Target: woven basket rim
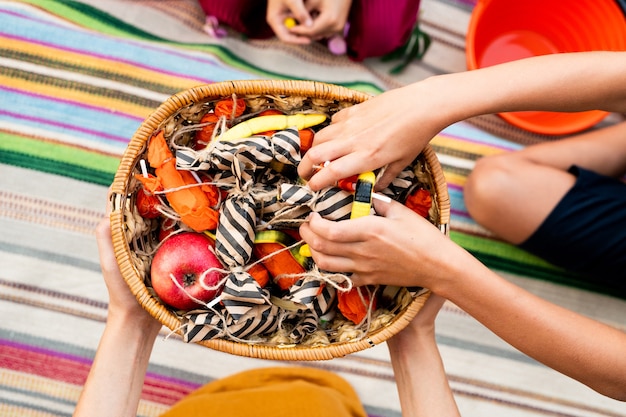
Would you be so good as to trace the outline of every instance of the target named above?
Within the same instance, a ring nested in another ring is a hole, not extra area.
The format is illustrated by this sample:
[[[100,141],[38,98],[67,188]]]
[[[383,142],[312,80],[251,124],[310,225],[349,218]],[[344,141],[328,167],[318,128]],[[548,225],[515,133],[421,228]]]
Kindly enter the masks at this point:
[[[180,319],[149,292],[131,257],[131,249],[125,237],[124,208],[129,178],[145,148],[147,142],[162,122],[183,107],[196,102],[236,95],[286,95],[338,100],[359,103],[369,99],[371,95],[345,87],[315,81],[293,80],[247,80],[243,81],[230,81],[198,86],[173,95],[159,106],[155,111],[144,120],[131,139],[122,157],[110,189],[111,229],[115,254],[123,277],[142,307],[163,325],[176,333],[180,326]],[[242,356],[265,359],[310,361],[336,358],[368,348],[385,341],[403,329],[416,315],[430,295],[430,291],[425,291],[414,299],[390,324],[374,331],[362,339],[315,347],[298,345],[286,347],[240,343],[225,339],[216,339],[201,341],[196,343],[220,351]],[[439,222],[442,232],[447,234],[450,214],[450,206],[447,186],[442,169],[435,153],[431,146],[427,145],[422,152],[430,168],[433,182],[435,186],[440,217]]]

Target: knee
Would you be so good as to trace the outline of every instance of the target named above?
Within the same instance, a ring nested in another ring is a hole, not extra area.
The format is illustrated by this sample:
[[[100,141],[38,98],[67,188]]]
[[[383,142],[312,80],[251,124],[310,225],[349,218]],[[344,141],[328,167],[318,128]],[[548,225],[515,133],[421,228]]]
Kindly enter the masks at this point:
[[[514,181],[516,175],[515,164],[515,158],[510,154],[502,154],[482,158],[477,161],[472,171],[468,177],[463,192],[465,205],[469,213],[479,224],[483,224],[489,220],[497,211],[497,206],[511,189],[511,182]]]

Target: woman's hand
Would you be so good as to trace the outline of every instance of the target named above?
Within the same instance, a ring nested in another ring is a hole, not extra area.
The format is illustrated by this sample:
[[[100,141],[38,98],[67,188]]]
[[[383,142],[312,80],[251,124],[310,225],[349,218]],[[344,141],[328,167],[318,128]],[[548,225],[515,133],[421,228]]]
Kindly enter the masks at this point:
[[[337,272],[353,272],[352,279],[355,285],[382,284],[405,286],[421,286],[427,288],[441,276],[446,276],[446,271],[456,251],[462,251],[437,228],[426,220],[401,204],[394,201],[387,203],[375,200],[375,209],[380,216],[369,216],[337,222],[324,219],[316,213],[311,214],[308,223],[304,223],[300,228],[301,237],[309,244],[313,258],[320,269]]]
[[[155,329],[155,337],[162,325],[156,320],[145,310],[140,305],[135,297],[131,292],[121,273],[115,256],[112,242],[109,217],[105,216],[99,223],[96,230],[96,235],[102,272],[109,295],[109,318],[120,318],[126,322],[134,322]]]
[[[386,92],[357,105],[345,109],[335,114],[330,125],[316,133],[313,147],[306,153],[298,167],[298,172],[301,177],[309,181],[309,185],[314,191],[335,184],[338,180],[368,171],[374,170],[387,166],[384,175],[379,179],[376,188],[383,189],[405,168],[413,161],[431,139],[450,123],[443,108],[439,109],[435,102],[441,92],[428,93],[431,89],[428,82],[424,81]],[[327,161],[331,161],[322,169],[315,169]]]
[[[284,42],[299,44],[307,44],[312,41],[326,38],[342,33],[347,22],[352,0],[268,0],[266,18],[267,22],[272,28],[277,37]],[[285,24],[285,20],[288,16],[294,18],[298,24],[290,29]]]
[[[425,334],[430,334],[434,336],[435,328],[435,320],[438,314],[446,300],[442,297],[436,294],[431,292],[431,294],[413,320],[409,324],[407,328],[412,328]]]

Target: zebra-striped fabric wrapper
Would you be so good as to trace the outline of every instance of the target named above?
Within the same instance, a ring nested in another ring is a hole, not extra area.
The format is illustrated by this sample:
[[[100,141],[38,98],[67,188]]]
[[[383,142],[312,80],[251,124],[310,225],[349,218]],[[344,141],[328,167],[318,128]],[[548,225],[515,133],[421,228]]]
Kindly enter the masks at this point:
[[[293,166],[297,166],[301,160],[300,147],[300,139],[298,130],[295,128],[289,128],[285,130],[277,132],[271,137],[271,145],[274,158],[280,163]]]
[[[404,202],[409,194],[417,183],[417,177],[414,172],[414,168],[413,165],[406,168],[398,174],[388,186],[388,187],[381,191],[381,193],[397,201]]]
[[[223,304],[231,317],[237,322],[253,308],[260,305],[271,305],[269,292],[261,287],[254,279],[251,275],[243,271],[235,271],[230,273],[221,294],[221,299]]]
[[[248,194],[230,194],[221,206],[218,226],[216,231],[215,246],[217,255],[224,265],[232,268],[245,266],[251,258],[255,234],[256,221],[255,204],[253,198]]]
[[[236,184],[253,184],[257,169],[262,169],[269,165],[273,158],[269,149],[267,139],[262,137],[255,137],[245,141],[247,143],[236,146],[229,142],[218,142],[212,150],[210,154],[210,161],[214,171],[214,179],[217,184],[223,185],[231,183]]]
[[[274,159],[282,164],[297,166],[300,161],[300,140],[298,130],[293,127],[282,131],[277,132],[269,138],[265,136],[255,136],[235,141],[218,141],[208,147],[204,150],[198,151],[188,148],[182,148],[176,151],[176,160],[177,168],[183,170],[196,170],[233,172],[233,165],[236,161],[243,167],[242,171],[251,177],[258,172],[269,166]]]
[[[294,182],[294,180],[276,171],[273,166],[271,166],[262,171],[258,171],[256,176],[257,180],[254,187],[271,187],[275,188],[276,193],[278,191],[277,187],[282,183],[287,182]],[[296,177],[297,175],[297,168],[294,168]]]
[[[283,312],[271,303],[269,291],[262,289],[252,276],[243,270],[231,272],[220,296],[223,306],[219,306],[212,310],[198,310],[187,313],[183,318],[183,339],[187,342],[193,342],[223,337],[247,338],[251,336],[259,336],[276,331]]]
[[[297,320],[294,325],[292,329],[288,335],[289,339],[294,343],[299,343],[307,336],[315,332],[319,329],[319,319],[311,310],[306,310],[295,316]]]
[[[226,171],[231,171],[232,167],[233,161],[237,160],[241,163],[249,170],[255,171],[259,167],[263,167],[268,166],[273,159],[272,150],[268,138],[261,136],[255,136],[235,142],[227,141],[217,141],[211,144],[205,149],[200,151],[196,151],[190,148],[182,148],[177,150],[176,155],[176,164],[178,169],[185,170]]]
[[[284,208],[285,204],[279,199],[279,185],[269,185],[256,183],[253,188],[252,193],[255,203],[255,210],[258,217],[265,220],[269,220],[273,217],[275,213]]]
[[[309,311],[313,312],[318,319],[325,315],[331,308],[336,298],[336,289],[315,278],[305,277],[298,281],[289,288],[289,293],[286,298],[298,304],[304,305]]]
[[[228,320],[223,316],[215,311],[211,310],[197,310],[189,312],[182,317],[181,321],[182,325],[181,329],[182,337],[185,342],[195,342],[217,338],[224,336]]]
[[[293,343],[298,343],[307,336],[315,332],[320,329],[320,321],[322,317],[330,311],[336,299],[336,289],[328,285],[317,279],[309,277],[304,277],[291,286],[288,294],[284,298],[304,307],[296,312],[287,312],[283,320],[283,327],[285,322],[291,325],[288,336]]]
[[[277,330],[281,313],[280,309],[276,306],[267,304],[255,306],[250,308],[247,313],[242,316],[235,322],[229,323],[227,327],[227,333],[233,337],[245,339],[250,336],[257,335],[265,335],[273,333]]]
[[[280,198],[289,206],[295,207],[304,206],[309,207],[309,209],[318,213],[323,217],[327,219],[336,221],[349,219],[353,200],[353,194],[336,187],[328,187],[315,192],[311,190],[308,186],[304,186],[292,184],[281,184],[280,189]]]
[[[190,312],[183,317],[182,322],[182,334],[184,342],[196,342],[224,337],[232,337],[244,339],[250,336],[271,334],[277,330],[281,315],[281,311],[278,307],[271,305],[259,305],[253,307],[236,322],[233,317],[223,310],[198,310]]]
[[[183,317],[183,338],[187,343],[227,336],[239,338],[245,338],[256,335],[260,336],[275,332],[279,325],[288,329],[288,337],[294,343],[299,343],[307,336],[319,330],[321,317],[330,311],[336,298],[336,289],[317,280],[309,278],[303,278],[293,285],[285,298],[305,307],[297,311],[285,311],[271,303],[268,291],[260,288],[251,276],[244,272],[234,272],[228,281],[221,295],[224,307],[214,311],[199,310],[190,312]]]

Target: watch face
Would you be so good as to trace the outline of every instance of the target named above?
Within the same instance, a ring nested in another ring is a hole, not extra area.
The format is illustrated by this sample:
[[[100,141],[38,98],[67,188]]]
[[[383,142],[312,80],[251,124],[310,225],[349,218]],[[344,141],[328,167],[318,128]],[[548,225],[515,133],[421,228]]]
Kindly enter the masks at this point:
[[[371,199],[373,184],[360,180],[357,181],[356,189],[354,197],[354,201],[364,203],[371,203]]]

